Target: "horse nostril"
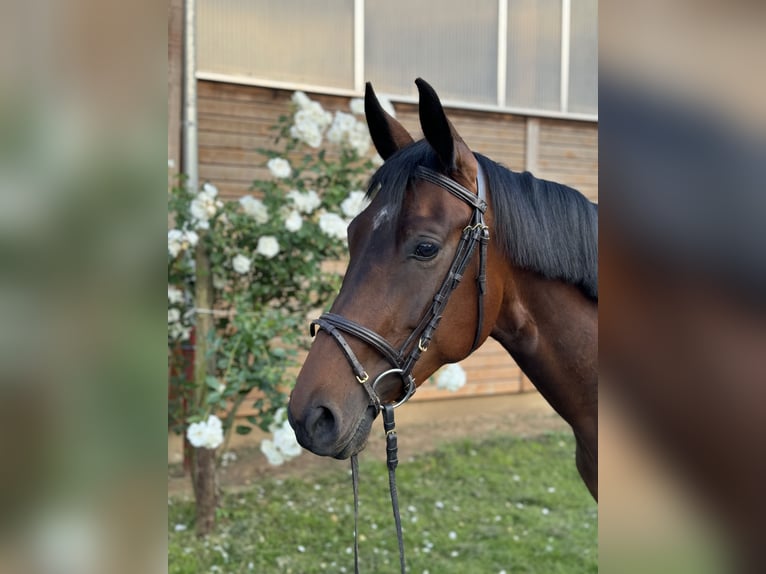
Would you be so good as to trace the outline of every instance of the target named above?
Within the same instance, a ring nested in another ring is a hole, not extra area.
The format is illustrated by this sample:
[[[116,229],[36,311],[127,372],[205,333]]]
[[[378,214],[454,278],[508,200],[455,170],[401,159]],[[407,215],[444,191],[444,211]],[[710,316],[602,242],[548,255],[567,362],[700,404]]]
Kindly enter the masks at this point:
[[[315,441],[330,438],[332,441],[336,432],[336,419],[333,413],[329,408],[322,406],[317,406],[312,409],[307,418],[306,423],[306,429],[308,433]]]

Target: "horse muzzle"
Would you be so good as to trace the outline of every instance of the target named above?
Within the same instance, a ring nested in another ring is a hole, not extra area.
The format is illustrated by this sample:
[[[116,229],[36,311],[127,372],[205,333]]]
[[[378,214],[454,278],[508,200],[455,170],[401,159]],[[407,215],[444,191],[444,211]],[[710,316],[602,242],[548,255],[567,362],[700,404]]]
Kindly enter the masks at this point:
[[[378,412],[369,405],[356,420],[349,421],[338,409],[330,405],[308,405],[297,417],[293,413],[292,408],[288,408],[288,419],[295,432],[297,440],[302,447],[319,456],[325,456],[341,459],[346,459],[359,452],[365,447],[373,421]]]

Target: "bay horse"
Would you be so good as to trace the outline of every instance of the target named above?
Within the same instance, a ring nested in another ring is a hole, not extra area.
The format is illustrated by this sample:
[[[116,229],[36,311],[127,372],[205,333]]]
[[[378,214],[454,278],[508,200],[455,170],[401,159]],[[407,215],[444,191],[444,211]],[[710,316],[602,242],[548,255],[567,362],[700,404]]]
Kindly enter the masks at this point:
[[[330,310],[311,326],[320,328],[299,374],[289,402],[288,416],[300,445],[316,454],[344,459],[362,451],[381,404],[402,403],[442,365],[463,360],[490,336],[503,346],[553,408],[572,428],[576,441],[576,466],[588,490],[597,499],[597,415],[598,207],[570,187],[512,171],[482,155],[471,151],[448,119],[433,87],[418,78],[420,124],[425,138],[416,142],[398,121],[383,110],[369,82],[365,94],[365,113],[373,144],[385,162],[372,177],[368,191],[370,204],[348,227],[349,263],[340,291]],[[460,281],[463,275],[477,280]]]

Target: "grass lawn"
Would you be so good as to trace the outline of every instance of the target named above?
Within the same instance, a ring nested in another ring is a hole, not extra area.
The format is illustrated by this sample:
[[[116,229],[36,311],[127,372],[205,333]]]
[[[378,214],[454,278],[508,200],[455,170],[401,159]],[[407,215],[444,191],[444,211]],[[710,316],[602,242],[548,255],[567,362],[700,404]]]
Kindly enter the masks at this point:
[[[481,442],[459,441],[410,461],[400,461],[397,476],[408,571],[414,574],[471,573],[597,573],[597,507],[578,476],[574,463],[574,442],[570,434],[551,434],[529,439],[498,437]],[[217,532],[202,542],[193,533],[193,503],[179,499],[169,500],[169,574],[224,573],[274,573],[353,572],[353,498],[346,464],[339,462],[339,472],[311,479],[264,480],[247,491],[225,495],[220,513]],[[360,568],[363,573],[398,572],[398,553],[390,504],[385,462],[365,461],[363,454],[360,458]],[[176,532],[176,525],[185,525],[188,529]]]

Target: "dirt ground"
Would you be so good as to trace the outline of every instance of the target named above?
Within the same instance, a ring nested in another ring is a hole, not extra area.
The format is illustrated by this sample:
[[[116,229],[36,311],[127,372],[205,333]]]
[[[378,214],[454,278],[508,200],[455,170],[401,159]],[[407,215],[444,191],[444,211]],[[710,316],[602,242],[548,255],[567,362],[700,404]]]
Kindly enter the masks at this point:
[[[442,443],[465,437],[480,439],[504,433],[521,437],[532,436],[554,430],[567,430],[568,426],[535,391],[522,394],[413,402],[396,410],[396,417],[400,460],[405,461],[416,454],[433,450]],[[270,466],[258,448],[265,435],[254,431],[251,435],[234,437],[228,449],[236,453],[236,459],[220,470],[219,477],[222,486],[229,490],[247,486],[264,477],[312,476],[337,469],[338,465],[347,466],[347,462],[316,456],[307,452],[279,467]],[[168,495],[190,494],[190,479],[183,474],[181,463],[181,440],[173,435],[168,444],[169,475],[168,482]],[[385,441],[380,416],[373,425],[368,445],[360,457],[385,460]]]

